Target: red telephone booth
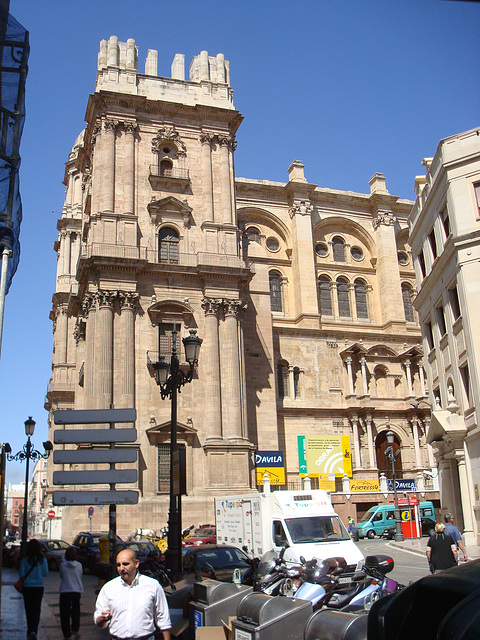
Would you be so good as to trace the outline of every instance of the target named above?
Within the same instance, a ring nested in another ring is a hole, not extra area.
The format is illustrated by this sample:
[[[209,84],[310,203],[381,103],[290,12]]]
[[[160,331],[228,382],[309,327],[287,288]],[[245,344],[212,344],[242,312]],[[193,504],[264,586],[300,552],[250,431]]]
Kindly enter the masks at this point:
[[[407,494],[405,497],[398,497],[398,502],[401,518],[401,527],[404,538],[417,538],[421,537],[421,525],[418,507],[418,500],[416,495]]]

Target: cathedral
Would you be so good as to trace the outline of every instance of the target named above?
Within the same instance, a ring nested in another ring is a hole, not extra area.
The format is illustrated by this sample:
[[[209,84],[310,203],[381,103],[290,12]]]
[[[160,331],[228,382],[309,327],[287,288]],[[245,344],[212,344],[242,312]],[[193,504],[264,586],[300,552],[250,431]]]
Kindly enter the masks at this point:
[[[213,56],[204,51],[193,58],[186,76],[184,55],[174,55],[170,78],[157,76],[157,51],[148,49],[143,72],[139,71],[138,50],[133,38],[123,43],[113,36],[100,42],[95,90],[88,98],[84,127],[67,158],[65,173],[66,198],[58,224],[56,288],[52,303],[53,339],[52,374],[46,399],[51,441],[54,410],[68,409],[136,408],[137,482],[124,487],[139,491],[138,505],[118,506],[118,533],[124,535],[136,527],[158,529],[167,522],[170,475],[170,402],[161,398],[154,365],[162,355],[169,360],[174,334],[182,368],[185,363],[181,340],[193,331],[203,340],[193,380],[178,395],[177,440],[186,457],[186,494],[183,499],[183,526],[212,521],[214,496],[256,490],[255,451],[283,451],[286,488],[300,486],[298,436],[348,436],[351,446],[352,480],[377,480],[391,471],[385,455],[387,431],[393,431],[400,454],[396,467],[399,477],[417,478],[429,500],[439,497],[423,474],[435,465],[432,451],[425,438],[429,412],[418,402],[427,397],[420,326],[412,302],[416,293],[407,219],[414,203],[390,194],[383,173],[372,175],[367,194],[321,188],[307,179],[309,169],[296,159],[286,169],[284,182],[236,177],[234,156],[243,116],[234,108],[229,63],[221,53]],[[346,493],[343,478],[337,478],[332,498],[340,514],[357,516],[384,498],[382,493]],[[63,507],[63,538],[68,540],[88,526],[87,507]],[[94,529],[108,529],[108,509],[97,512]],[[55,465],[49,460],[49,496],[53,490],[52,472],[73,465]],[[321,479],[313,476],[312,487],[321,486]]]

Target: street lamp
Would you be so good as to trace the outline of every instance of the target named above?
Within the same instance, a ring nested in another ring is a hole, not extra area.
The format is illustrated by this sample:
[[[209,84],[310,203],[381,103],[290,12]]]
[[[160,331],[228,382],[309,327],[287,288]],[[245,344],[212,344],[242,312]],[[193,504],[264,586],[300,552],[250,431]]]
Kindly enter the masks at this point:
[[[385,450],[385,455],[392,464],[392,473],[394,492],[395,516],[395,525],[396,531],[394,537],[395,541],[404,541],[404,536],[401,527],[401,518],[398,504],[398,500],[396,484],[395,463],[400,453],[400,448],[395,452],[393,447],[394,443],[394,434],[390,429],[386,434],[386,438],[389,445]]]
[[[44,442],[43,445],[45,452],[43,454],[34,448],[31,439],[35,429],[36,422],[30,416],[25,422],[25,433],[27,437],[27,441],[22,450],[12,455],[11,448],[7,442],[4,446],[8,461],[21,461],[26,460],[25,489],[23,511],[21,547],[21,557],[25,555],[28,532],[28,495],[29,465],[30,459],[35,460],[48,458],[53,447],[52,443],[49,441]]]
[[[198,357],[202,340],[196,335],[196,331],[191,328],[189,337],[183,338],[186,359],[189,364],[189,370],[185,373],[180,367],[177,352],[177,336],[176,324],[174,320],[172,335],[172,348],[170,364],[161,356],[153,366],[156,383],[160,386],[161,399],[171,398],[171,427],[170,450],[170,477],[168,535],[168,548],[165,553],[166,561],[166,567],[174,578],[182,569],[181,544],[181,528],[180,524],[181,504],[179,452],[177,442],[177,393],[181,392],[181,387],[192,381],[194,371],[198,363]]]

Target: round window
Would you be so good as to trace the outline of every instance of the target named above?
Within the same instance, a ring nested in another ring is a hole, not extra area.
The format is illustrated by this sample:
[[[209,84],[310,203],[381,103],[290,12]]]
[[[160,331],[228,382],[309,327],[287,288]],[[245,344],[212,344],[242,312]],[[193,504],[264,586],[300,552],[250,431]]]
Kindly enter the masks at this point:
[[[320,242],[316,244],[315,249],[316,254],[320,257],[325,257],[329,254],[328,246],[326,243]]]
[[[266,241],[266,246],[268,250],[272,252],[276,252],[279,250],[280,246],[279,241],[274,237],[268,237]]]
[[[408,264],[409,262],[409,258],[407,253],[403,251],[398,251],[397,255],[399,264],[404,266]]]
[[[356,246],[352,246],[350,252],[353,259],[358,261],[362,260],[364,256],[363,251],[360,247]]]
[[[163,153],[168,154],[170,152],[170,148],[166,147],[163,148]]]

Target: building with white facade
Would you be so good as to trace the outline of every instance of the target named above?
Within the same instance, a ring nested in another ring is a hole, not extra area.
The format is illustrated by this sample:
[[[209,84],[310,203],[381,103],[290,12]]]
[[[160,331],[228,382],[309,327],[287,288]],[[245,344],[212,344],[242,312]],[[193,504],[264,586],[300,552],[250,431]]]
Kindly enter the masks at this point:
[[[433,158],[425,158],[426,175],[415,178],[417,199],[410,217],[410,242],[414,257],[418,291],[414,305],[419,315],[423,334],[423,343],[430,390],[429,399],[434,409],[426,441],[433,445],[437,462],[443,512],[449,511],[455,514],[458,526],[464,529],[467,544],[480,544],[480,436],[478,412],[480,408],[479,378],[480,372],[480,334],[476,325],[480,303],[480,128],[443,139],[440,143]],[[429,410],[424,404],[419,409]]]

